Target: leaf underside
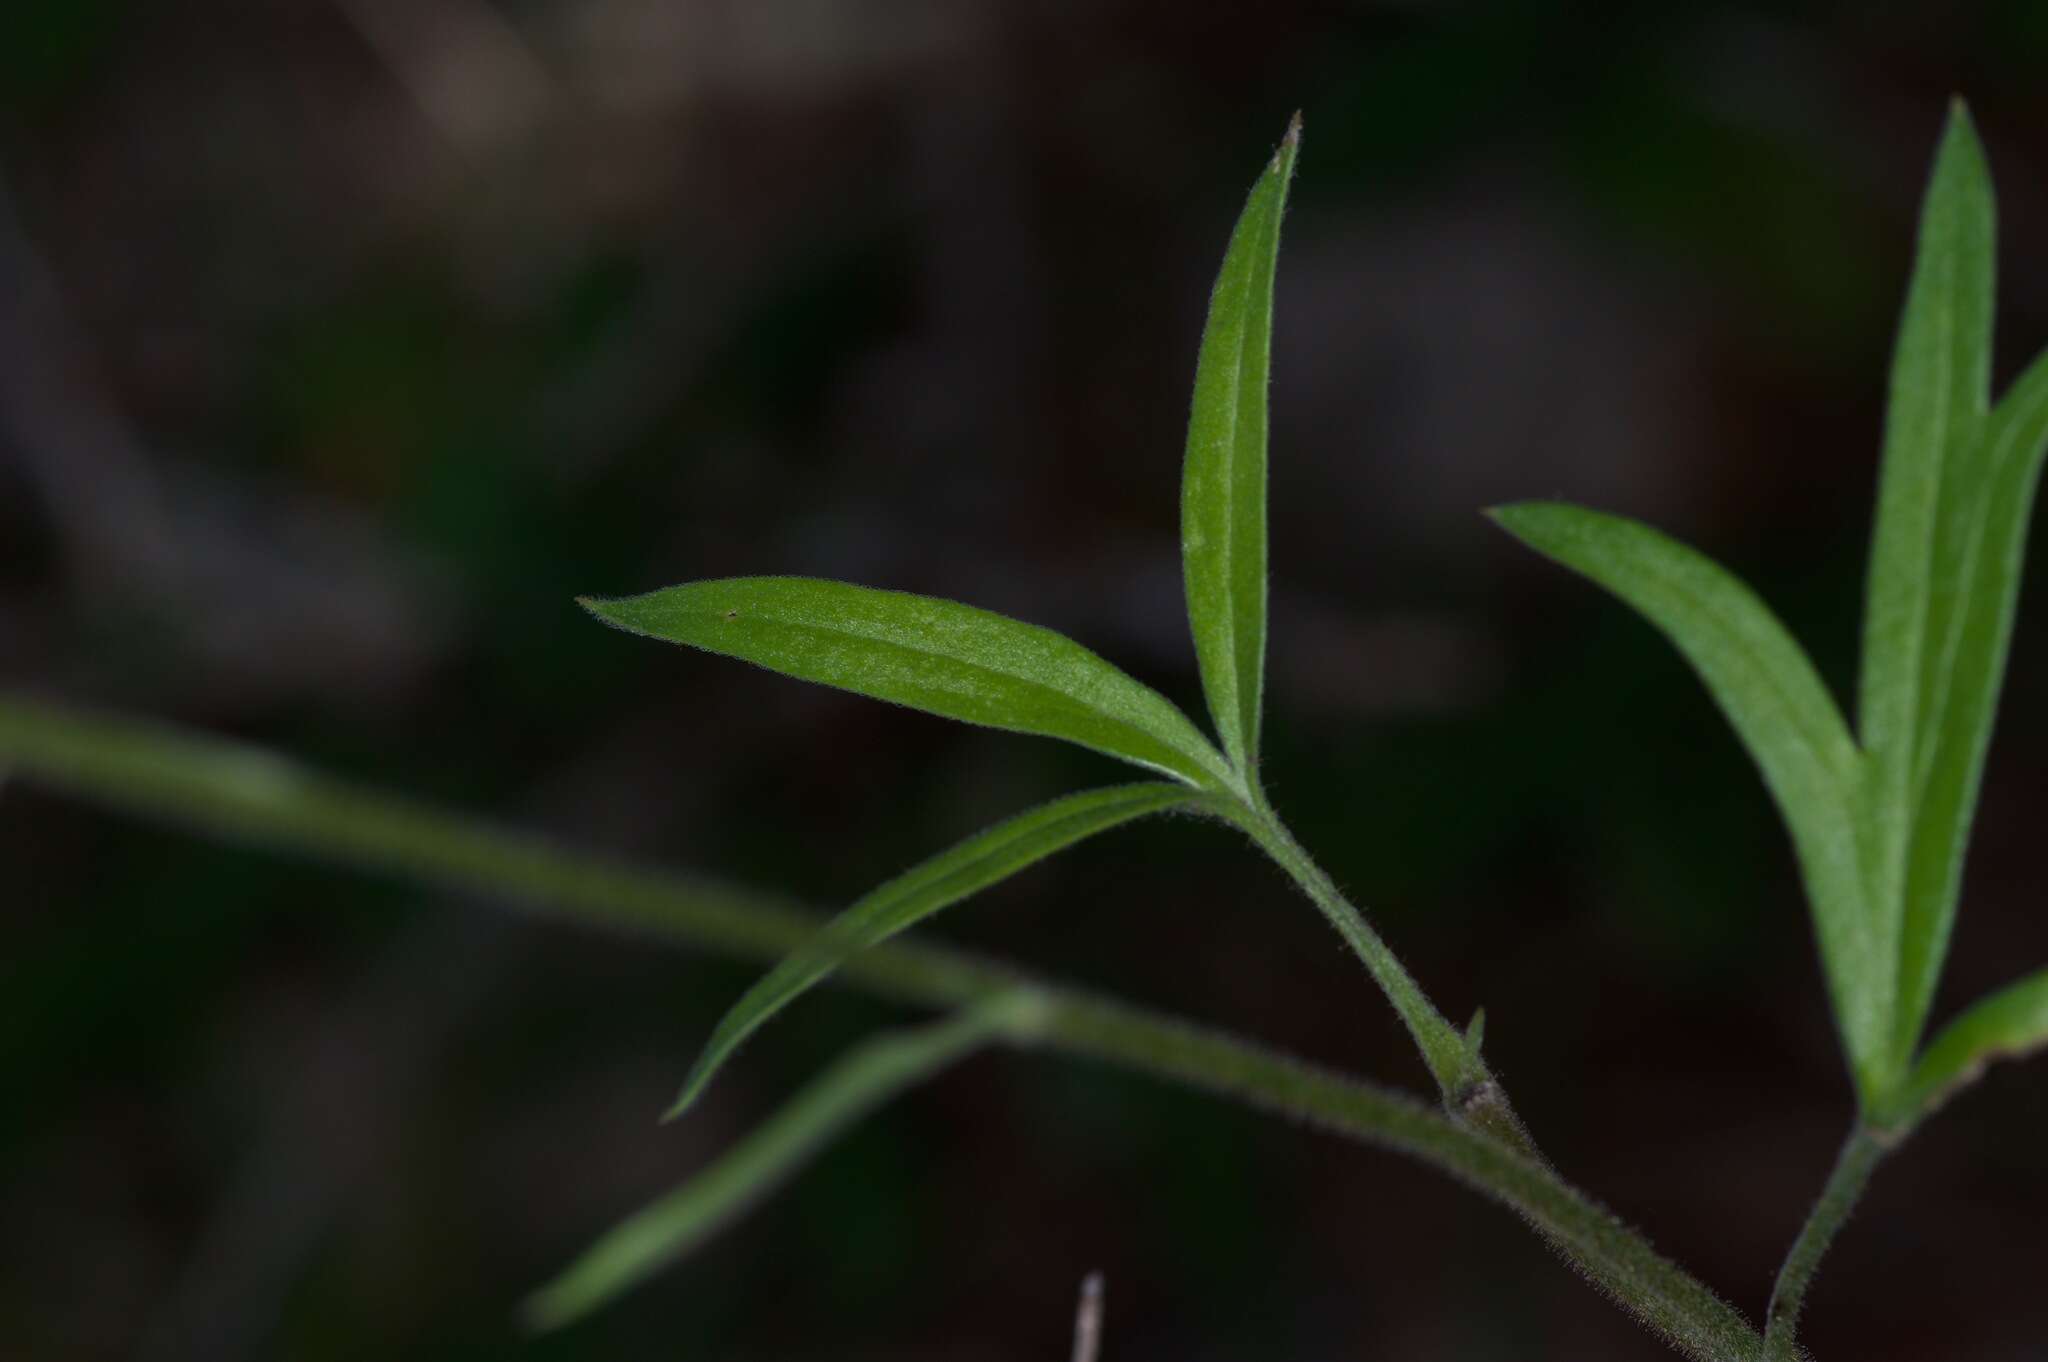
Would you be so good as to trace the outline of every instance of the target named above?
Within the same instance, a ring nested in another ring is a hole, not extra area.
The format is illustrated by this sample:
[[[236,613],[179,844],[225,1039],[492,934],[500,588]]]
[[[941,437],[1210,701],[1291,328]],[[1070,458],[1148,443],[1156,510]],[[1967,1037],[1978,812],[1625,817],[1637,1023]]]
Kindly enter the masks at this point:
[[[1299,116],[1252,191],[1236,225],[1211,297],[1197,363],[1182,482],[1182,546],[1186,600],[1207,703],[1225,750],[1241,771],[1255,770],[1259,745],[1266,629],[1267,557],[1267,411],[1274,281],[1282,219],[1299,146]]]
[[[740,1045],[779,1011],[832,973],[847,957],[878,944],[938,912],[1084,838],[1148,814],[1199,803],[1205,797],[1182,786],[1154,782],[1089,791],[1050,802],[983,831],[871,891],[832,920],[811,947],[789,956],[760,980],[722,1017],[666,1117],[673,1118],[689,1108]]]
[[[584,599],[580,602],[598,618],[621,629],[747,661],[776,672],[978,725],[1063,739],[1205,788],[1218,788],[1230,779],[1223,759],[1186,716],[1161,696],[1084,647],[1052,631],[954,601],[798,577],[752,577],[696,582],[623,599]]]

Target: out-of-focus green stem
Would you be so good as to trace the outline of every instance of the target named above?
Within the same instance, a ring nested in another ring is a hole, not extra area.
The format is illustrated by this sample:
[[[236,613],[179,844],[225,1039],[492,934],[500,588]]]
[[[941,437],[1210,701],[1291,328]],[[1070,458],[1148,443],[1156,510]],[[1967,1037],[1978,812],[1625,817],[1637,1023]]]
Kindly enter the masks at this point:
[[[334,780],[269,752],[127,719],[84,714],[0,691],[0,768],[87,799],[228,838],[495,897],[560,917],[659,936],[717,952],[772,959],[811,941],[823,919],[768,896],[678,874],[650,871],[559,849],[525,835]],[[1182,1021],[1042,981],[953,950],[894,941],[844,962],[842,977],[875,993],[947,1010],[1023,989],[1043,1007],[1034,1042],[1294,1117],[1339,1134],[1417,1157],[1517,1211],[1605,1292],[1686,1355],[1707,1362],[1748,1362],[1761,1354],[1762,1338],[1735,1310],[1532,1156],[1402,1095]]]
[[[1766,1362],[1790,1362],[1799,1355],[1795,1343],[1797,1321],[1808,1287],[1829,1245],[1857,1203],[1886,1148],[1876,1132],[1859,1122],[1847,1138],[1822,1194],[1781,1267],[1768,1309],[1764,1351]]]

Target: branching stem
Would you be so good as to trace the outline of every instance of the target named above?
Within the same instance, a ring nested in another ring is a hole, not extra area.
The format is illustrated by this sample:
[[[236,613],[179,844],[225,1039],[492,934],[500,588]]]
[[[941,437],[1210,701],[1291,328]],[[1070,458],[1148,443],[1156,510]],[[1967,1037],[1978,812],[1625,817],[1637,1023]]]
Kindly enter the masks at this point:
[[[1470,1080],[1467,1048],[1462,1035],[1444,1019],[1389,947],[1275,815],[1265,808],[1245,808],[1237,820],[1260,847],[1297,883],[1363,964],[1389,1000],[1422,1053],[1447,1105]]]
[[[1542,1162],[1541,1153],[1481,1057],[1475,1039],[1455,1029],[1432,1004],[1405,967],[1262,799],[1256,801],[1236,812],[1234,818],[1311,899],[1372,975],[1409,1031],[1437,1083],[1445,1110],[1454,1120],[1503,1141],[1529,1158]]]
[[[774,898],[710,882],[566,852],[532,838],[406,800],[356,788],[264,751],[131,720],[87,715],[0,692],[0,767],[95,801],[227,838],[503,899],[565,918],[650,934],[717,952],[774,959],[812,940],[822,920]],[[1012,969],[953,950],[896,941],[849,959],[840,974],[870,992],[946,1010],[1022,988],[1044,1007],[1036,1043],[1308,1121],[1327,1130],[1418,1158],[1517,1211],[1586,1276],[1681,1352],[1702,1362],[1753,1362],[1764,1341],[1735,1310],[1541,1162],[1482,1128],[1452,1119],[1398,1093],[1175,1019],[1021,975]],[[1316,893],[1342,898],[1284,833],[1275,843],[1291,849]],[[1414,985],[1346,903],[1368,950],[1376,946],[1392,978]]]

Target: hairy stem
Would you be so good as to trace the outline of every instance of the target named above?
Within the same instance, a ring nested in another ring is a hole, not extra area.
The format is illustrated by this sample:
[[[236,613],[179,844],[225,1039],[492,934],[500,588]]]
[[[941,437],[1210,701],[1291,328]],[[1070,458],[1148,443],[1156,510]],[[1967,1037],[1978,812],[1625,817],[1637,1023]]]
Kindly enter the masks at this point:
[[[566,852],[528,836],[336,781],[269,752],[129,720],[83,714],[0,692],[0,765],[85,798],[225,837],[472,892],[485,893],[562,917],[650,934],[726,954],[775,958],[811,941],[823,920],[774,898],[708,881]],[[1741,1315],[1541,1162],[1488,1132],[1454,1121],[1403,1095],[1171,1018],[1025,976],[1012,969],[953,950],[896,942],[846,960],[840,974],[850,982],[901,1001],[950,1009],[1026,988],[1043,1008],[1036,1043],[1302,1119],[1333,1132],[1414,1156],[1517,1211],[1595,1284],[1687,1356],[1709,1362],[1758,1358],[1763,1340]],[[1393,970],[1392,954],[1356,921]]]
[[[1310,898],[1380,986],[1418,1046],[1448,1105],[1469,1079],[1468,1049],[1461,1034],[1442,1017],[1397,957],[1275,815],[1268,810],[1247,808],[1237,821]]]
[[[1795,1343],[1797,1321],[1807,1291],[1822,1257],[1853,1209],[1886,1149],[1876,1132],[1859,1122],[1846,1140],[1820,1198],[1790,1250],[1777,1277],[1768,1309],[1764,1349],[1765,1362],[1789,1362],[1799,1355]]]
[[[1480,1056],[1477,1045],[1443,1018],[1396,956],[1263,800],[1244,809],[1236,820],[1311,899],[1372,975],[1409,1031],[1437,1083],[1444,1107],[1453,1119],[1502,1140],[1525,1155],[1541,1161],[1540,1152]]]

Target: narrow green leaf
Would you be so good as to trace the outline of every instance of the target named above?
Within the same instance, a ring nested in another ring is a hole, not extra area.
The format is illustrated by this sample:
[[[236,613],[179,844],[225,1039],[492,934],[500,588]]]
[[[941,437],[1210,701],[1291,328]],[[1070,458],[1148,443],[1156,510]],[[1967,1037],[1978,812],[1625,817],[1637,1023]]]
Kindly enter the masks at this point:
[[[1852,808],[1859,758],[1841,715],[1803,650],[1749,588],[1706,557],[1637,522],[1562,504],[1528,503],[1494,510],[1491,517],[1527,545],[1600,584],[1639,611],[1675,644],[1702,680],[1758,765],[1792,836],[1807,891],[1836,1014],[1859,1089],[1866,1100],[1875,1094],[1886,1036],[1885,994],[1891,964],[1872,938],[1863,905],[1862,866]]]
[[[2019,1057],[2048,1047],[2048,969],[2027,976],[1971,1006],[1935,1036],[1912,1069],[1900,1107],[1900,1119],[1909,1124],[1924,1118],[1956,1091],[1974,1081],[1991,1061]]]
[[[1214,288],[1198,358],[1183,474],[1182,533],[1186,598],[1207,702],[1227,754],[1247,774],[1254,772],[1259,746],[1266,626],[1267,560],[1267,396],[1275,273],[1282,217],[1299,147],[1300,121],[1298,114],[1241,212]]]
[[[1915,319],[1923,331],[1930,324],[1912,313],[1916,302],[1954,329],[1945,366],[1958,375],[1945,421],[1948,437],[1945,450],[1902,450],[1900,458],[1912,472],[1930,454],[1939,465],[1938,502],[1911,508],[1914,513],[1931,511],[1931,535],[1922,561],[1917,566],[1924,579],[1926,632],[1922,641],[1914,734],[1916,793],[1925,783],[1943,727],[1943,711],[1963,629],[1963,607],[1973,584],[1971,570],[1996,466],[1992,442],[1985,438],[1995,299],[1995,201],[1983,152],[1959,104],[1935,166],[1923,214],[1922,241],[1893,373],[1892,410],[1917,408],[1910,387],[1937,388],[1940,380],[1923,336],[1917,353],[1909,354],[1908,339]],[[1910,431],[1931,418],[1918,411],[1901,421]],[[1885,476],[1892,472],[1888,448]]]
[[[556,1279],[529,1297],[522,1312],[530,1328],[553,1330],[590,1313],[704,1242],[790,1177],[841,1131],[902,1091],[933,1076],[1002,1034],[1029,1031],[1035,1002],[1029,995],[1009,995],[931,1026],[881,1034],[850,1051],[754,1132],[693,1178],[608,1231]]]
[[[672,1119],[688,1109],[738,1047],[782,1008],[829,975],[846,957],[882,942],[930,916],[1084,838],[1139,817],[1199,801],[1204,797],[1183,787],[1164,783],[1141,783],[1086,792],[1056,800],[987,829],[875,889],[834,918],[812,946],[789,956],[748,990],[721,1019],[665,1119]]]
[[[807,578],[759,577],[695,582],[628,598],[579,600],[596,617],[624,630],[748,661],[770,670],[974,724],[1064,739],[1209,789],[1232,783],[1226,763],[1189,720],[1165,698],[1061,634],[957,602]]]
[[[1953,927],[1966,849],[2006,668],[2029,527],[2048,444],[2048,355],[2043,356],[2017,381],[1989,419],[1974,457],[1984,470],[1973,523],[1957,532],[1963,538],[1961,582],[1945,606],[1946,656],[1940,671],[1942,684],[1926,736],[1906,872],[1904,925],[1899,946],[1900,1000],[1894,1051],[1902,1062],[1917,1044],[1935,993]]]
[[[1945,669],[1953,655],[1943,635],[1958,612],[1967,582],[1967,547],[1982,516],[1986,479],[1981,436],[1988,407],[1993,298],[1994,210],[1988,172],[1968,116],[1959,102],[1952,110],[1923,203],[1917,253],[1894,352],[1876,522],[1871,551],[1857,725],[1868,763],[1862,797],[1877,942],[1896,960],[1907,952],[1903,932],[1934,932],[1944,913],[1933,904],[1910,909],[1906,867],[1931,748],[1944,714]],[[1909,1050],[1896,1040],[1906,1015],[1895,997],[1901,981],[1893,964],[1893,1051],[1887,1058],[1895,1070]]]

